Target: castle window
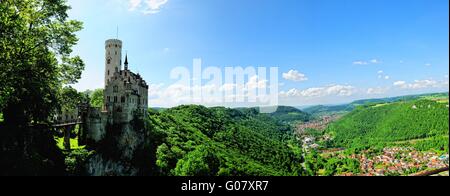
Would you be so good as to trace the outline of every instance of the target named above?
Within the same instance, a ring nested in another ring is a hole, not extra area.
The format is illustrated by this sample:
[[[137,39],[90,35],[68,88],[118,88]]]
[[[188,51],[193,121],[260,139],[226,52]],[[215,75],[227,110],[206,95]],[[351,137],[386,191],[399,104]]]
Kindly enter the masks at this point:
[[[116,72],[118,72],[118,68],[116,66],[115,71]]]
[[[121,103],[125,103],[125,97],[122,96],[121,99]]]
[[[110,71],[109,69],[107,74],[108,74],[109,77],[110,73]]]
[[[117,55],[117,51],[115,51],[115,55]]]
[[[113,89],[113,93],[117,93],[118,91],[118,86],[114,86]]]
[[[114,103],[117,103],[118,99],[117,100],[117,96],[114,96]]]
[[[111,63],[111,59],[108,58],[107,60],[107,64],[110,64]]]
[[[109,102],[111,102],[110,96],[107,96],[108,103]]]

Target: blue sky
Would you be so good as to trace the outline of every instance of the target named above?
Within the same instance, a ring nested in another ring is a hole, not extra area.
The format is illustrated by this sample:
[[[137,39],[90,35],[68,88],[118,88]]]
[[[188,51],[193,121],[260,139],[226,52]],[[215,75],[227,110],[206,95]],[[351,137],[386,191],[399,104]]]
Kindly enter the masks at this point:
[[[80,39],[79,44],[75,47],[74,54],[80,55],[86,63],[86,69],[80,82],[74,86],[80,90],[103,88],[104,60],[104,40],[116,37],[116,27],[119,26],[119,37],[124,43],[124,50],[127,50],[131,69],[140,73],[150,84],[150,105],[168,107],[179,104],[168,98],[176,95],[171,87],[176,80],[170,80],[170,71],[177,66],[192,67],[193,58],[202,58],[203,67],[212,66],[224,67],[229,66],[279,67],[279,100],[281,105],[294,105],[333,104],[349,102],[356,99],[391,96],[420,93],[448,91],[449,41],[449,0],[94,0],[68,0],[71,6],[70,17],[84,22],[84,29],[78,33]]]

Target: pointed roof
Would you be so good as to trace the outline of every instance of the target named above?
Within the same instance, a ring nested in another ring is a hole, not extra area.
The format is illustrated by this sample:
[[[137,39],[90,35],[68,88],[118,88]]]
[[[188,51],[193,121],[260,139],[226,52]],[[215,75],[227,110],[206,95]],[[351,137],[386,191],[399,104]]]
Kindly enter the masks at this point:
[[[124,62],[125,68],[125,70],[128,70],[128,62],[127,55],[126,53],[125,64]]]

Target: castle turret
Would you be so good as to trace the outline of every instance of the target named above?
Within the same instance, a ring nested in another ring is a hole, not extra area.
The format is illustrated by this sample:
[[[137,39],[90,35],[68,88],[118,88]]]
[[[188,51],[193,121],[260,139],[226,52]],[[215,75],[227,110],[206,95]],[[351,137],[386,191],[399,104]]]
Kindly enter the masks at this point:
[[[105,87],[111,80],[115,72],[120,72],[121,68],[122,60],[121,61],[122,53],[122,41],[117,39],[110,39],[105,42]]]
[[[124,69],[127,70],[128,70],[128,62],[127,53],[126,56],[124,65]]]

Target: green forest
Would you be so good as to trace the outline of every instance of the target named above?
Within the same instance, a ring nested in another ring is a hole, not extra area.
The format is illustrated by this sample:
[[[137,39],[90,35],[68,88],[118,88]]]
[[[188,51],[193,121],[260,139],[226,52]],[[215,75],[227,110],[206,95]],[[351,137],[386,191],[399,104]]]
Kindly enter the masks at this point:
[[[224,108],[208,108],[201,106],[180,106],[160,112],[152,111],[149,120],[150,128],[154,134],[162,136],[153,146],[157,146],[156,155],[156,165],[159,169],[161,175],[202,175],[213,176],[217,175],[234,176],[299,175],[303,175],[301,149],[294,139],[291,127],[263,114],[250,110],[246,112]]]
[[[142,119],[134,116],[130,123],[106,123],[103,140],[93,142],[86,139],[86,131],[78,125],[71,131],[62,131],[55,128],[55,119],[62,111],[84,106],[89,109],[104,107],[104,89],[80,92],[70,86],[79,81],[86,66],[80,56],[72,56],[73,48],[78,42],[77,34],[83,27],[82,21],[70,20],[67,13],[70,8],[65,0],[2,0],[0,6],[0,176],[42,176],[55,175],[59,176],[120,175],[145,176],[327,176],[346,174],[357,175],[364,169],[359,152],[370,152],[372,157],[381,153],[387,147],[413,147],[413,152],[421,155],[432,152],[433,157],[447,157],[448,168],[449,124],[448,93],[417,95],[380,99],[359,100],[348,104],[333,106],[314,106],[301,110],[294,107],[280,106],[276,112],[263,115],[258,108],[242,108],[208,107],[196,105],[184,105],[172,108],[149,109]],[[322,117],[340,115],[332,122],[328,122],[323,130],[307,128],[304,135],[298,133],[298,125],[322,123]],[[421,166],[400,174],[405,175],[421,170]],[[306,140],[316,144],[315,148],[308,146]],[[402,158],[403,152],[396,152],[394,156]]]
[[[428,138],[434,138],[429,141],[435,141],[440,145],[434,146],[432,142],[428,143],[429,147],[438,147],[438,149],[448,151],[449,117],[447,103],[441,103],[437,101],[426,99],[418,99],[418,100],[394,102],[395,103],[375,104],[369,104],[358,107],[352,112],[346,115],[339,121],[330,125],[326,131],[334,136],[333,145],[341,147],[354,148],[363,148],[376,145],[387,145],[394,142]],[[439,141],[447,141],[445,144]],[[423,146],[422,144],[417,144]]]

